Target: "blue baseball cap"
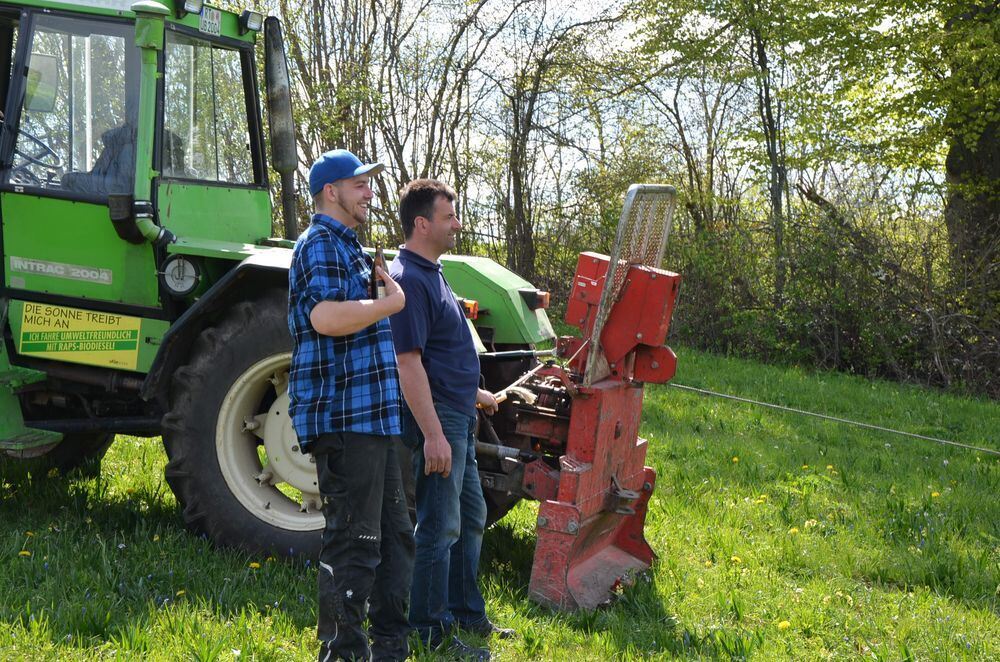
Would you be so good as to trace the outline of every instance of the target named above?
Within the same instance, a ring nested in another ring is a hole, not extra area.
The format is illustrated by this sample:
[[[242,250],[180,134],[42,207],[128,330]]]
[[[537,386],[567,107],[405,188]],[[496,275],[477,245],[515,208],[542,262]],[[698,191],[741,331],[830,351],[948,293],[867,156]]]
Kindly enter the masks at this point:
[[[345,149],[337,149],[326,152],[319,157],[312,166],[309,172],[309,183],[311,195],[315,197],[323,188],[326,184],[364,174],[376,175],[384,169],[384,165],[380,163],[363,164],[357,156]]]

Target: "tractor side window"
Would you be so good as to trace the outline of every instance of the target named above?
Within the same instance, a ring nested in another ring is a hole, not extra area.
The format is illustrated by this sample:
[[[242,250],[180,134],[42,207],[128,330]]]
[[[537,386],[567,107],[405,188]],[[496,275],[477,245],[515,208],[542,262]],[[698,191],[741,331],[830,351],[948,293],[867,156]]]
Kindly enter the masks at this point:
[[[41,15],[37,19],[24,69],[25,80],[13,155],[4,175],[5,181],[16,185],[81,194],[87,197],[103,197],[111,193],[129,193],[133,190],[139,59],[129,26],[92,20]]]
[[[254,175],[242,64],[239,51],[224,48],[212,43],[171,31],[167,33],[165,59],[164,130],[162,171],[164,176],[239,184],[254,184]]]

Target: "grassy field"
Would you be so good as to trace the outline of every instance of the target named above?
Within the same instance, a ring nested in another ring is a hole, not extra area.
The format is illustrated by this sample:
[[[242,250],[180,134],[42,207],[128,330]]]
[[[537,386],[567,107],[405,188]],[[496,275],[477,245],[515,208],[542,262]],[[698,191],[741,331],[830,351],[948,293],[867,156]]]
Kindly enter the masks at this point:
[[[676,656],[734,658],[999,659],[1000,648],[1000,458],[700,396],[663,386],[648,389],[643,428],[659,476],[645,532],[659,559],[649,576],[624,591],[613,604],[591,613],[558,614],[529,603],[525,596],[533,547],[534,506],[525,503],[487,533],[482,576],[491,614],[499,623],[519,629],[518,638],[493,644],[496,659],[609,660],[656,659]],[[166,458],[158,440],[119,439],[107,455],[100,478],[37,478],[18,484],[0,480],[0,659],[306,660],[315,656],[315,567],[218,551],[185,532],[161,473]],[[678,382],[1000,449],[1000,405],[890,384],[764,366],[682,350]]]

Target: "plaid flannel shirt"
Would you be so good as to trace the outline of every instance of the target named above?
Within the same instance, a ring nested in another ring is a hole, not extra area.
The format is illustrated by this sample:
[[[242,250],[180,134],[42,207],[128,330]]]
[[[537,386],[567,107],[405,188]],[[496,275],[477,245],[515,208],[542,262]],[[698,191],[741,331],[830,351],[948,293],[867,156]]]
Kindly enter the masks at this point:
[[[315,214],[310,226],[296,242],[289,274],[289,326],[293,339],[293,351],[289,377],[290,415],[304,453],[321,434],[346,431],[376,435],[400,435],[401,393],[389,321],[385,318],[354,334],[334,337],[319,334],[310,323],[310,312],[321,301],[363,300],[368,298],[372,261],[363,251],[355,232],[328,216]]]

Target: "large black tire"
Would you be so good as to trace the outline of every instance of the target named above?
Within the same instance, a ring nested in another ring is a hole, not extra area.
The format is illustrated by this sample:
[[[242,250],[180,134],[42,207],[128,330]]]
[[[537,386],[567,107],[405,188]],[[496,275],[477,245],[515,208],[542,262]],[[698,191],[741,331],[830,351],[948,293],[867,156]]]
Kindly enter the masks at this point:
[[[163,418],[163,437],[169,459],[165,476],[183,509],[184,522],[196,533],[205,535],[217,545],[266,554],[318,558],[323,520],[319,505],[315,467],[309,456],[300,453],[287,413],[287,374],[292,343],[287,324],[287,294],[276,290],[264,293],[260,298],[236,305],[220,322],[204,330],[195,342],[189,363],[175,372],[171,383],[169,411]],[[299,490],[304,497],[299,499],[289,487]]]
[[[0,460],[5,466],[4,473],[12,476],[30,473],[34,476],[46,476],[54,470],[62,476],[75,471],[81,476],[93,477],[100,474],[102,460],[115,437],[114,433],[74,433],[65,435],[60,443],[44,451],[8,451],[0,456]]]

